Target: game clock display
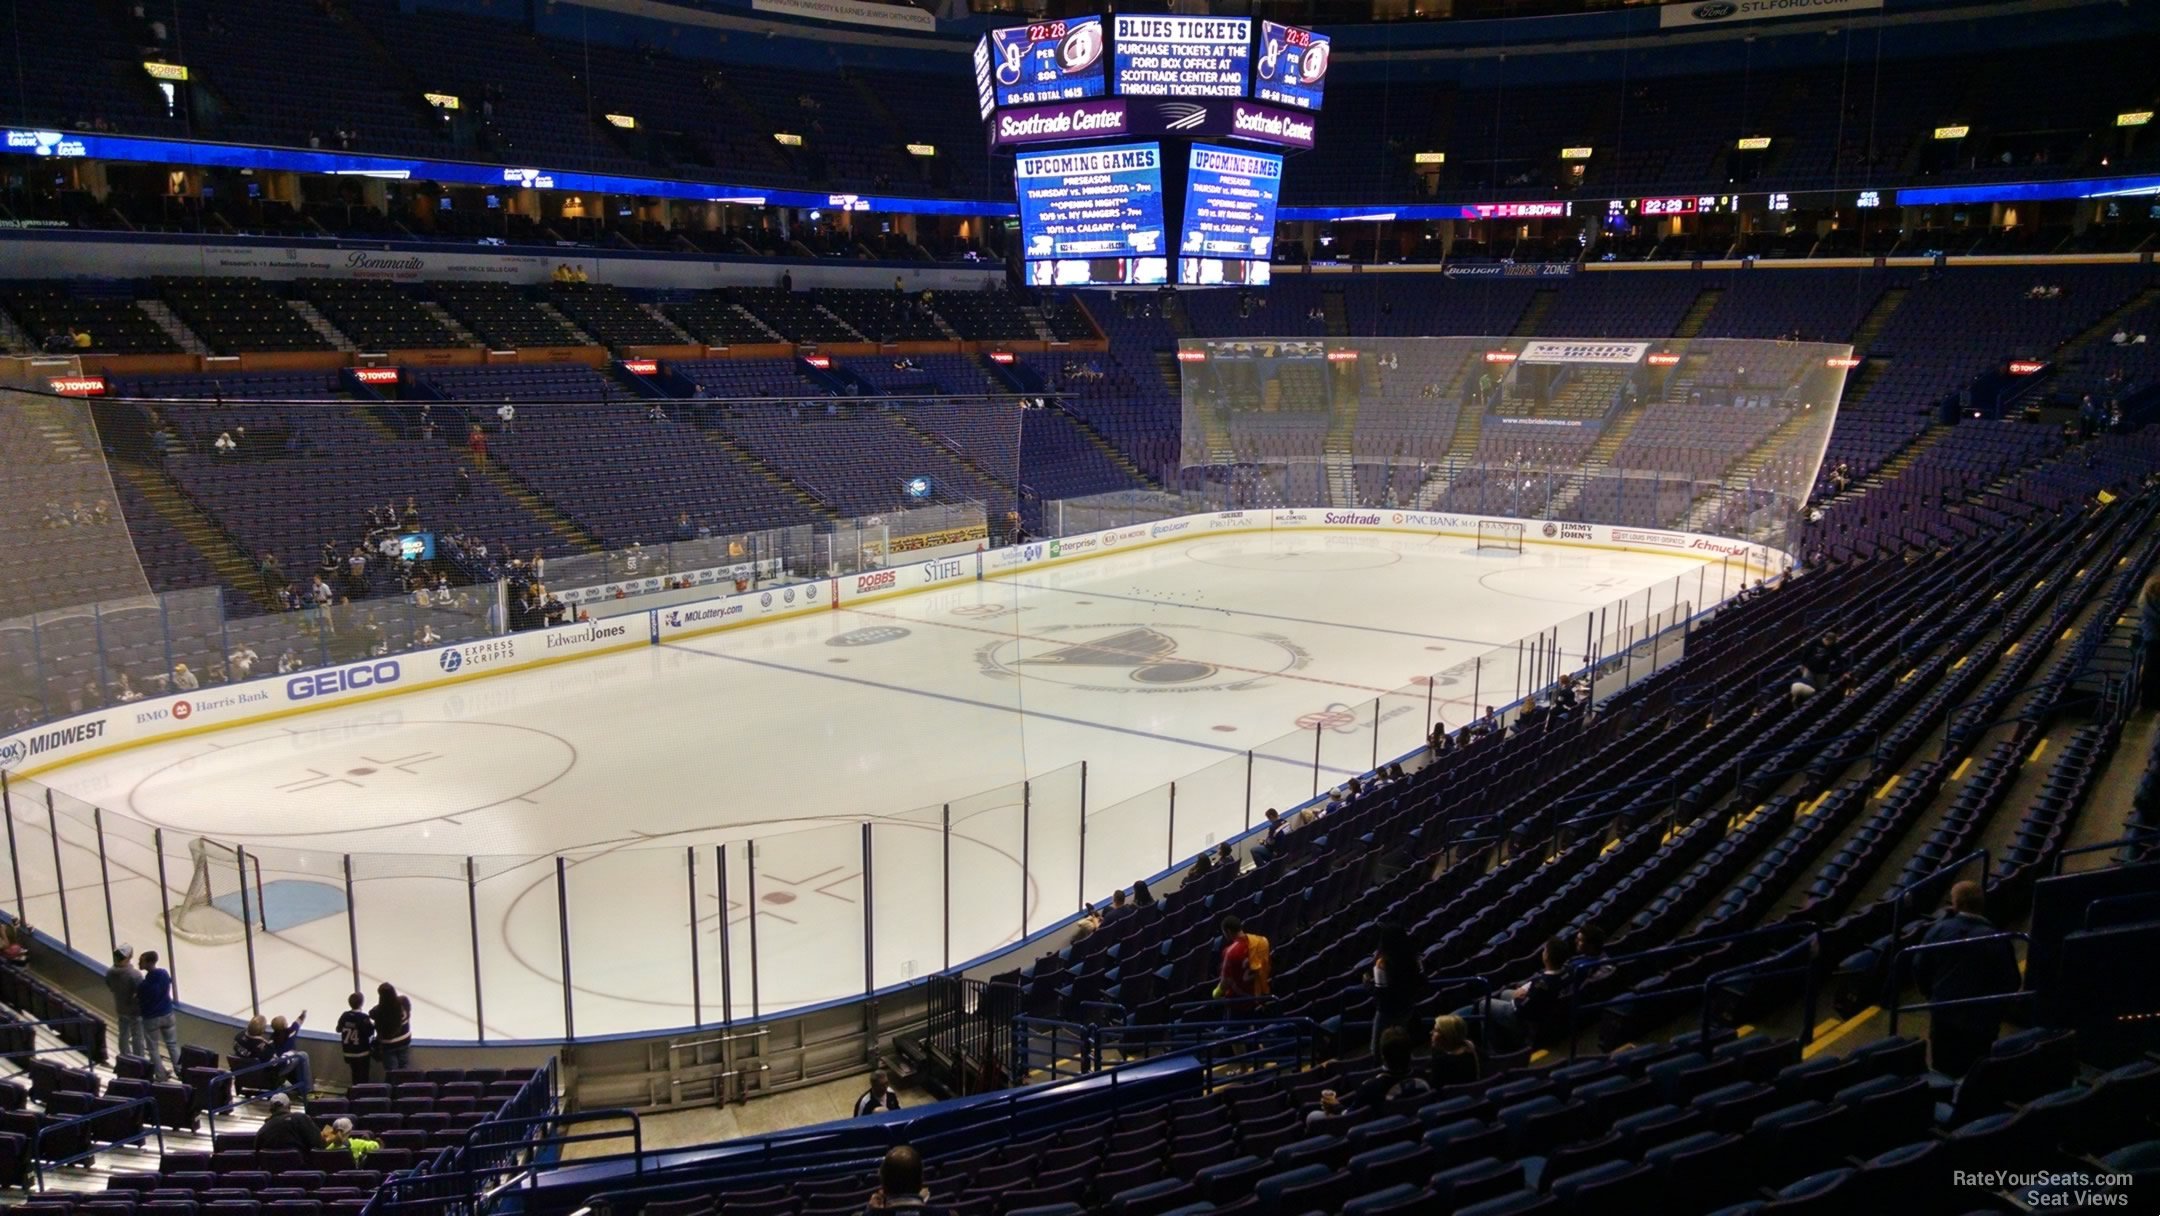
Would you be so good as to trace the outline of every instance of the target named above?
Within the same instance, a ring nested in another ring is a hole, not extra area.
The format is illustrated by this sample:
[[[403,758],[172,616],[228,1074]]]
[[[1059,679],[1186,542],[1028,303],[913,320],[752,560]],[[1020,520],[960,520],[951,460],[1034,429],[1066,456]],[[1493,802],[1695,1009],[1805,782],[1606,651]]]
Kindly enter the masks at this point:
[[[980,101],[996,108],[1104,96],[1104,32],[1101,17],[1091,16],[992,30],[978,44],[974,55]]]
[[[1252,60],[1252,19],[1157,15],[1119,15],[1114,18],[1112,68],[1114,91],[1121,96],[1206,97],[1236,98],[1250,95]]]
[[[1165,252],[1160,146],[1154,142],[1017,155],[1015,175],[1026,260],[1164,258]]]
[[[1260,100],[1313,111],[1321,110],[1325,81],[1330,60],[1331,43],[1329,37],[1304,29],[1262,20],[1260,24],[1260,48],[1255,73],[1254,96]]]

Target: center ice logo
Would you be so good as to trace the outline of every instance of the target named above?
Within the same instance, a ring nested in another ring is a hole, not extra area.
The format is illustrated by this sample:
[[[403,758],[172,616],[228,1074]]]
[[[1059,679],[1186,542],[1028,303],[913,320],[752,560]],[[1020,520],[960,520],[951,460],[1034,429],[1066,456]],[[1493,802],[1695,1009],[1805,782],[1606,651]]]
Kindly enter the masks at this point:
[[[1039,678],[1096,691],[1127,692],[1173,692],[1241,689],[1310,664],[1310,655],[1287,638],[1271,634],[1244,634],[1192,626],[1129,623],[1044,626],[1027,639],[1007,639],[988,645],[976,653],[983,674],[1003,678]]]

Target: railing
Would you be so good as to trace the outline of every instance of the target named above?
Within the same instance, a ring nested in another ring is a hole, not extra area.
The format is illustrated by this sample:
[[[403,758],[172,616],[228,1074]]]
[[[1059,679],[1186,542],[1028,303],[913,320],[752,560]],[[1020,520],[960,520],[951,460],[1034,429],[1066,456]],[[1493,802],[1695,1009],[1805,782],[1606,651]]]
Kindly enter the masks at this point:
[[[46,1166],[62,1167],[94,1158],[98,1153],[155,1138],[161,1156],[164,1150],[162,1127],[158,1124],[155,1098],[144,1097],[61,1121],[42,1124],[32,1138],[30,1153],[37,1190],[44,1191]],[[82,1151],[48,1161],[43,1149],[49,1138],[60,1139],[80,1128],[90,1146]],[[98,1126],[137,1113],[143,1115],[142,1121],[133,1133],[100,1141],[95,1137]]]
[[[391,1176],[368,1201],[368,1216],[388,1210],[438,1211],[449,1207],[476,1214],[487,1202],[529,1180],[525,1173],[535,1160],[530,1154],[543,1154],[568,1144],[620,1139],[620,1134],[598,1133],[561,1137],[533,1137],[529,1130],[535,1127],[630,1120],[634,1159],[642,1165],[642,1124],[638,1114],[623,1109],[559,1115],[553,1108],[557,1097],[558,1061],[552,1058],[493,1117],[467,1130],[458,1145],[421,1161],[412,1171]],[[500,1162],[475,1163],[477,1155],[502,1155]],[[506,1176],[508,1180],[481,1184],[480,1180]]]
[[[908,1142],[909,1120],[900,1115],[864,1120],[842,1127],[828,1125],[729,1141],[719,1147],[730,1152],[724,1163],[769,1168],[784,1160],[790,1168],[874,1166],[889,1145]],[[1112,1118],[1129,1100],[1125,1093],[1140,1079],[1155,1075],[1169,1057],[1157,1057],[979,1097],[958,1113],[969,1128],[988,1138],[1001,1126],[1007,1136],[1020,1132],[1026,1112],[1053,1104],[1059,1095],[1099,1089]],[[660,1180],[644,1187],[599,1192],[584,1198],[588,1207],[597,1212],[627,1211],[658,1200],[711,1194],[719,1183],[709,1177]],[[1219,1083],[1218,1070],[1243,1070],[1257,1046],[1256,1036],[1250,1033],[1200,1044],[1186,1052],[1201,1071],[1196,1091],[1205,1092]],[[651,1170],[635,1166],[639,1177],[670,1173],[696,1174],[705,1163],[689,1160],[682,1165]],[[535,1166],[534,1179],[563,1165],[598,1166],[620,1158],[599,1158]],[[371,1205],[368,1216],[403,1216],[400,1207]]]
[[[274,1085],[261,1089],[243,1089],[243,1079],[264,1074],[281,1073],[289,1066],[283,1059],[277,1058],[235,1069],[218,1071],[210,1080],[211,1085],[229,1085],[233,1100],[213,1105],[206,1103],[205,1111],[211,1135],[216,1135],[218,1115],[265,1101],[273,1094],[282,1092],[297,1094],[304,1099],[305,1094],[298,1094],[297,1081]]]
[[[1574,959],[1566,970],[1565,1024],[1569,1034],[1569,1059],[1575,1059],[1579,1049],[1581,1016],[1609,1008],[1625,1009],[1629,1005],[1696,993],[1702,996],[1700,1031],[1706,1036],[1712,1031],[1715,995],[1744,979],[1762,979],[1804,972],[1803,1001],[1809,1013],[1804,1034],[1813,1037],[1816,984],[1813,962],[1819,952],[1820,932],[1815,926],[1799,923],[1778,923],[1740,932],[1693,939],[1630,954]],[[1729,946],[1781,938],[1809,944],[1809,957],[1797,966],[1768,971],[1763,970],[1777,955],[1732,967],[1699,981],[1646,992],[1632,991],[1585,1005],[1579,1003],[1580,990],[1589,972],[1636,963],[1696,955]]]
[[[1980,1007],[1994,1005],[2025,1005],[2037,998],[2037,992],[2021,988],[2016,991],[1942,1001],[1925,1000],[1911,1003],[1904,1002],[1901,997],[1906,975],[1912,967],[1915,955],[1957,948],[1969,949],[1985,947],[1988,942],[2030,943],[2029,935],[2018,931],[2002,931],[1981,936],[1930,943],[1924,942],[1901,946],[1892,957],[1889,1035],[1898,1035],[1901,1015],[1909,1011]]]
[[[1022,1015],[1014,1023],[1015,1078],[1082,1076],[1101,1070],[1106,1059],[1115,1054],[1120,1064],[1178,1054],[1229,1041],[1252,1042],[1253,1051],[1239,1053],[1238,1064],[1248,1068],[1264,1064],[1302,1068],[1316,1060],[1321,1038],[1320,1026],[1308,1018],[1249,1018],[1150,1025],[1084,1024]]]

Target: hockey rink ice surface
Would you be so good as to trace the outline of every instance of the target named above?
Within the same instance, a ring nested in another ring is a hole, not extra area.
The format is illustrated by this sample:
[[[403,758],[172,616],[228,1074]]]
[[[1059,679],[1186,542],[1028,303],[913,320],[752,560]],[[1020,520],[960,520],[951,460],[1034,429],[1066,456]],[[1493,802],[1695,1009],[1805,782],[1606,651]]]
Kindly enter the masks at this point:
[[[187,840],[200,836],[246,846],[260,863],[268,930],[254,933],[252,965],[263,1014],[309,1012],[320,1030],[344,1008],[356,948],[365,992],[387,979],[413,998],[418,1038],[553,1038],[565,1032],[557,855],[565,875],[575,1031],[582,1036],[692,1024],[720,1020],[724,991],[737,1018],[857,995],[974,958],[1057,922],[1091,899],[1239,833],[1267,807],[1297,804],[1321,789],[1417,748],[1431,711],[1454,727],[1515,693],[1514,640],[1573,621],[1568,666],[1579,663],[1584,614],[1633,596],[1632,615],[1663,610],[1680,574],[1695,610],[1719,597],[1719,568],[1694,557],[1545,545],[1480,551],[1465,537],[1292,532],[1205,537],[162,743],[54,771],[67,918],[77,951],[100,958],[109,943],[90,804],[101,808],[116,937],[140,950],[167,947],[157,916],[188,884]],[[247,947],[178,942],[175,963],[183,1001],[232,1015],[250,1009]],[[62,920],[45,809],[16,784],[18,859],[31,923],[58,936]],[[235,912],[237,875],[220,871],[212,893]],[[164,891],[151,828],[163,829]],[[725,901],[716,848],[726,843]]]

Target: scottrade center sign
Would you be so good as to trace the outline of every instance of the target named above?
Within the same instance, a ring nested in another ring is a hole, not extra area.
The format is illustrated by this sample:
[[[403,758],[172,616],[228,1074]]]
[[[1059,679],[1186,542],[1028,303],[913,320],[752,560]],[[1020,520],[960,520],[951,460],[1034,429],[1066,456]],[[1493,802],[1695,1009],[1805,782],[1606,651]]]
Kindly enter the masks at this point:
[[[992,147],[1012,147],[1124,137],[1225,138],[1301,151],[1314,148],[1316,118],[1311,114],[1240,99],[1104,98],[997,110],[988,127]]]

